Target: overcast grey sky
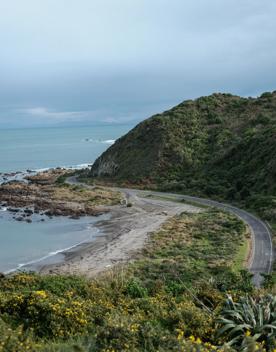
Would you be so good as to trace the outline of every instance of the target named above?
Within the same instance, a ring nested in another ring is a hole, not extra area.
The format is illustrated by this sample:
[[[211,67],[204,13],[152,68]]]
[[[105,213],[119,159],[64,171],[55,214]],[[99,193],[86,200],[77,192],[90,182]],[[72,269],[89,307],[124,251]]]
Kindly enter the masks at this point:
[[[276,0],[23,0],[0,0],[0,127],[14,127],[82,123],[120,122],[137,121],[170,107],[186,99],[221,91],[247,96],[254,96],[264,91],[276,90]]]

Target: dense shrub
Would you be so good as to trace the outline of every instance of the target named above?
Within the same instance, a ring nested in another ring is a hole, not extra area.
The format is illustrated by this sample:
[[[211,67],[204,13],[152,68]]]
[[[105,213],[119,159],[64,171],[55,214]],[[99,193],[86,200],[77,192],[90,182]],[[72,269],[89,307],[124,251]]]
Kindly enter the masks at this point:
[[[24,352],[28,351],[33,352],[38,351],[39,345],[32,340],[28,335],[28,334],[23,331],[22,326],[16,329],[12,329],[9,325],[5,323],[0,318],[0,352]]]
[[[32,329],[37,336],[42,337],[66,337],[87,331],[88,320],[89,316],[90,302],[78,297],[73,297],[69,292],[65,294],[63,299],[43,290],[38,290],[27,293],[16,293],[2,294],[0,298],[0,311],[4,316],[9,317],[12,322],[23,325],[24,329]]]

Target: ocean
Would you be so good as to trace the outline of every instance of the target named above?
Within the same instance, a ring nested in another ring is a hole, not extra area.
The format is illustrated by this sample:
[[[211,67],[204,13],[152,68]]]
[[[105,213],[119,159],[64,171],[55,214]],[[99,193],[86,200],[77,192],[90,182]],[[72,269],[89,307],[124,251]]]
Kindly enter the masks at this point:
[[[130,125],[110,125],[106,126],[73,127],[59,128],[43,128],[21,129],[0,130],[0,173],[6,173],[29,170],[38,170],[61,166],[66,167],[82,167],[90,164],[118,138],[128,132],[134,126]],[[17,269],[25,270],[35,268],[36,263],[49,263],[63,260],[62,251],[82,243],[92,241],[99,231],[92,224],[100,218],[85,217],[79,220],[74,220],[61,217],[51,219],[47,218],[42,222],[34,219],[31,224],[15,221],[6,209],[0,206],[0,272],[7,272]]]
[[[20,171],[28,169],[40,169],[61,166],[74,166],[84,164],[90,164],[118,138],[128,132],[134,126],[130,125],[107,125],[105,126],[73,127],[59,128],[40,128],[20,129],[0,130],[0,172],[5,172]]]

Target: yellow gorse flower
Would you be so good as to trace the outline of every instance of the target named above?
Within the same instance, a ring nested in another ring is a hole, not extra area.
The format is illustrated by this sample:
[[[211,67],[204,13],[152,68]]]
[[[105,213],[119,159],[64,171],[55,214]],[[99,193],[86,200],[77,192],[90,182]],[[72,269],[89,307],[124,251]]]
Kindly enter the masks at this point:
[[[41,290],[39,291],[35,291],[34,294],[39,297],[41,298],[45,298],[43,299],[47,298],[47,293],[45,291]]]

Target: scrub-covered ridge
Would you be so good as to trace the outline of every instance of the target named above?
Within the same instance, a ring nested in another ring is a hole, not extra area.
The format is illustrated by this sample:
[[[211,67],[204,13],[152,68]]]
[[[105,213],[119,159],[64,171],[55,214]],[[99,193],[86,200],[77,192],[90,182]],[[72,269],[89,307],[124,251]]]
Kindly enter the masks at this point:
[[[275,205],[276,187],[276,91],[269,93],[265,93],[257,98],[244,98],[228,94],[215,94],[194,100],[185,101],[172,109],[156,115],[142,122],[120,139],[98,158],[91,169],[90,176],[137,184],[156,186],[160,189],[219,198],[239,202],[243,201],[252,208],[258,209],[263,216],[270,220],[275,219],[276,215]]]

